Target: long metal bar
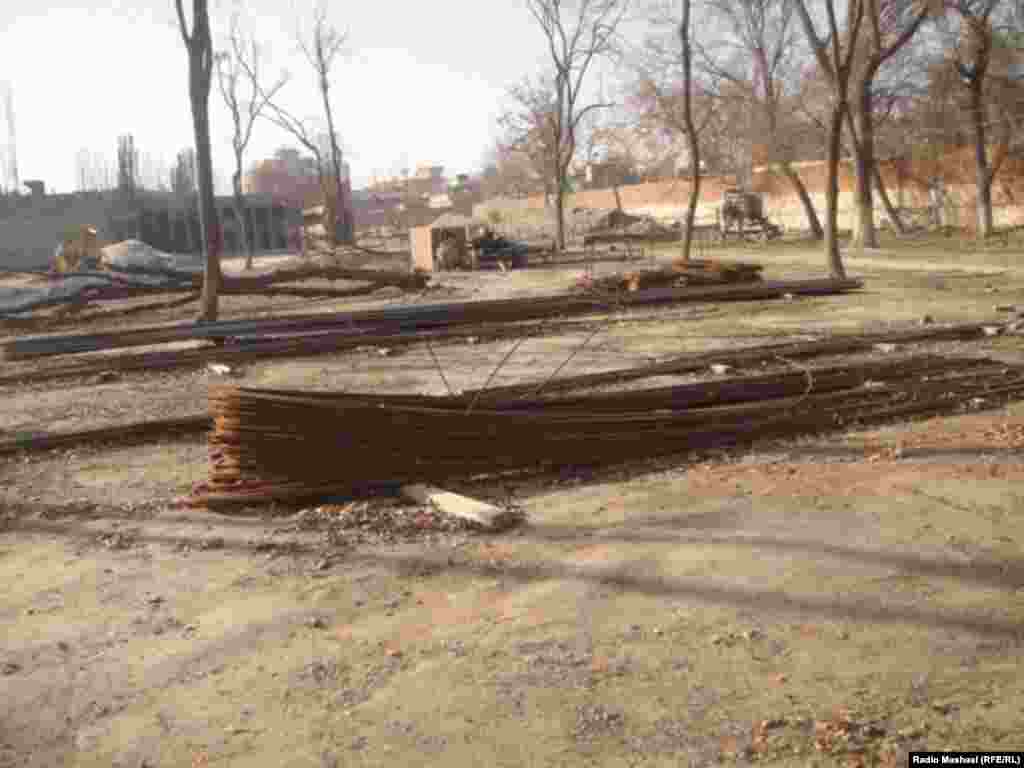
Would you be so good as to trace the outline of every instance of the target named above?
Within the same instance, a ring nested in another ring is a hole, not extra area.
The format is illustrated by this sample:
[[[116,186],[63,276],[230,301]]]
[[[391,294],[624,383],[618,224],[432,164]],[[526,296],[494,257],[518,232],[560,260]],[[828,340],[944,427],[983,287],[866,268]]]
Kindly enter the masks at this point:
[[[7,455],[23,451],[32,452],[74,447],[78,445],[107,442],[115,442],[122,445],[138,442],[147,442],[162,436],[176,436],[205,433],[212,427],[212,420],[208,414],[131,423],[58,434],[53,434],[10,440],[0,441],[0,455]]]
[[[606,302],[597,297],[563,295],[546,297],[439,304],[290,317],[270,320],[247,320],[141,328],[115,333],[29,337],[0,344],[0,362],[182,341],[213,340],[235,336],[371,325],[386,325],[397,331],[511,319],[525,319],[582,313],[601,308]],[[826,295],[859,289],[864,284],[858,280],[820,280],[713,286],[694,288],[654,288],[616,297],[616,302],[627,306],[696,301],[740,301],[779,298],[785,295]]]

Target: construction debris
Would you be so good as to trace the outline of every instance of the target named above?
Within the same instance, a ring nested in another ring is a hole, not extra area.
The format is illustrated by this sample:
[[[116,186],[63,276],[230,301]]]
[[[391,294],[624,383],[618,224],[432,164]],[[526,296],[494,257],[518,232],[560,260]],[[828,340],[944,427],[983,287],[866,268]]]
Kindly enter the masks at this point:
[[[192,504],[211,507],[306,499],[385,486],[424,483],[441,484],[453,478],[527,471],[542,472],[565,466],[598,465],[730,445],[755,439],[830,430],[852,423],[868,423],[912,416],[955,412],[971,405],[981,407],[1024,397],[1024,370],[988,360],[930,357],[823,371],[802,371],[802,392],[793,395],[793,381],[769,383],[734,378],[711,386],[730,387],[732,404],[722,404],[721,392],[696,385],[583,396],[565,400],[488,402],[487,406],[466,407],[466,397],[387,396],[254,390],[227,386],[211,389],[210,482],[195,489]],[[884,390],[863,387],[867,380],[887,383]],[[345,462],[332,460],[342,450]]]
[[[460,534],[481,530],[481,526],[465,519],[447,515],[430,505],[419,507],[404,503],[401,499],[379,496],[372,499],[355,500],[340,504],[326,504],[307,509],[300,513],[300,525],[327,528],[328,539],[333,546],[347,546],[370,543],[395,543],[401,541],[415,541],[438,534]]]
[[[98,249],[93,229],[86,228],[81,237],[62,245],[57,257],[59,267],[48,284],[38,289],[20,289],[10,296],[0,295],[0,315],[10,314],[17,315],[57,305],[119,300],[158,293],[193,293],[202,290],[203,274],[199,266],[174,255],[162,253],[140,241],[130,240]],[[349,268],[297,259],[269,272],[240,275],[222,274],[219,292],[223,294],[249,294],[346,297],[367,294],[384,287],[392,287],[407,291],[421,291],[428,281],[424,275],[406,272]],[[340,280],[367,283],[366,286],[345,288],[297,286],[287,284],[308,280]]]
[[[742,262],[725,262],[709,260],[692,259],[676,261],[673,265],[673,270],[682,277],[685,285],[704,285],[759,282],[763,279],[760,273],[764,270],[762,265]],[[792,300],[794,294],[784,293],[781,298]]]
[[[100,268],[101,258],[101,251],[97,235],[97,230],[91,226],[82,226],[77,237],[66,239],[58,245],[54,258],[53,269],[59,273],[77,272],[82,269],[96,270]]]
[[[400,492],[411,500],[421,504],[433,506],[445,515],[465,520],[481,527],[486,530],[500,530],[519,520],[521,516],[513,510],[505,509],[458,494],[419,484],[403,485]]]
[[[761,265],[742,263],[727,263],[703,260],[680,260],[665,268],[631,271],[596,278],[585,274],[575,286],[579,290],[603,292],[629,291],[633,292],[654,287],[714,285],[757,282],[762,280],[760,273],[763,269]],[[784,293],[783,298],[792,294]]]
[[[469,242],[476,254],[476,264],[480,267],[494,265],[504,272],[511,268],[523,268],[528,265],[529,253],[541,250],[518,241],[514,241],[494,233],[491,229],[487,229],[480,235]]]
[[[651,216],[630,214],[618,209],[595,209],[577,208],[572,211],[571,226],[574,230],[584,232],[584,247],[605,243],[613,243],[633,241],[652,242],[670,242],[679,240],[681,231],[678,226],[670,227],[664,225]]]

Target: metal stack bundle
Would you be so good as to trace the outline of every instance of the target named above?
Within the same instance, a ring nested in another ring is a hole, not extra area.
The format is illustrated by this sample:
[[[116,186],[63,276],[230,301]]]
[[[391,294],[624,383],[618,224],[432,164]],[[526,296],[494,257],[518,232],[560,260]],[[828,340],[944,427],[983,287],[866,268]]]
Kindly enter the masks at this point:
[[[1024,396],[1024,370],[990,360],[921,356],[875,363],[632,391],[581,395],[570,398],[530,398],[482,392],[445,397],[343,394],[219,387],[211,392],[210,480],[193,495],[195,505],[216,506],[299,500],[411,482],[443,482],[451,478],[607,464],[735,444],[749,440],[831,430],[848,425],[954,412],[970,404],[989,405]]]

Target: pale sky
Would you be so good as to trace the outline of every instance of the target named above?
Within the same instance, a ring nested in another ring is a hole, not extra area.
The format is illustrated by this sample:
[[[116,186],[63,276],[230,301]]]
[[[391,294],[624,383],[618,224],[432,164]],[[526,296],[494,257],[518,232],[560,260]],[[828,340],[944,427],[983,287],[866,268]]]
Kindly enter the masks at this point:
[[[374,173],[387,174],[422,163],[442,164],[449,175],[478,170],[485,150],[497,136],[496,119],[506,101],[507,86],[543,68],[547,47],[523,0],[436,0],[430,3],[389,0],[330,3],[329,19],[349,36],[350,57],[337,63],[332,83],[332,102],[356,188],[362,186]],[[132,133],[137,149],[170,167],[178,151],[193,144],[187,81],[187,60],[171,0],[0,0],[0,80],[13,84],[20,179],[42,179],[50,192],[72,192],[76,185],[75,154],[82,148],[105,153],[114,162],[118,134]],[[290,3],[250,0],[243,2],[243,23],[267,49],[265,70],[288,70],[293,77],[281,94],[281,103],[297,114],[316,118],[322,114],[310,67],[294,49],[296,19],[308,21],[313,0],[296,0],[294,14]],[[232,170],[230,121],[214,81],[210,96],[214,168],[223,183]],[[294,140],[268,122],[259,121],[247,154],[246,166]],[[225,0],[211,0],[215,49],[221,49],[231,5]],[[6,143],[6,131],[1,127],[0,146]],[[191,0],[185,0],[186,13],[191,15]]]

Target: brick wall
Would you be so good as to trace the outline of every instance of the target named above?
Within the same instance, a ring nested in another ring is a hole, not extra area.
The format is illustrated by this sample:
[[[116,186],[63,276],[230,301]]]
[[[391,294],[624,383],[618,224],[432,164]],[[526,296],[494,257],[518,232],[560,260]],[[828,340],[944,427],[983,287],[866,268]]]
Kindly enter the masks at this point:
[[[975,223],[975,192],[972,148],[967,147],[948,152],[938,161],[886,161],[881,164],[882,175],[893,204],[902,208],[925,209],[929,204],[928,181],[936,176],[943,180],[946,200],[944,219],[946,224],[974,229]],[[685,214],[690,182],[681,178],[620,187],[618,191],[622,206],[627,212],[667,220],[681,219]],[[772,221],[789,229],[806,229],[807,224],[802,205],[785,177],[768,169],[761,168],[754,171],[753,188],[764,196],[765,213]],[[997,227],[1024,224],[1024,157],[1006,159],[993,186],[994,217]],[[539,228],[550,216],[543,194],[519,200],[491,200],[474,207],[474,215],[486,218],[489,210],[498,210],[509,222],[527,222]],[[716,212],[724,189],[735,185],[732,177],[706,176],[702,179],[697,214],[698,223],[710,223],[716,221]],[[820,217],[824,217],[827,174],[824,162],[814,161],[793,165],[804,182]],[[852,228],[854,211],[854,169],[850,163],[842,163],[840,169],[839,227]],[[585,190],[568,196],[565,208],[616,208],[615,189]],[[875,216],[880,224],[884,217],[884,208],[876,196]]]

